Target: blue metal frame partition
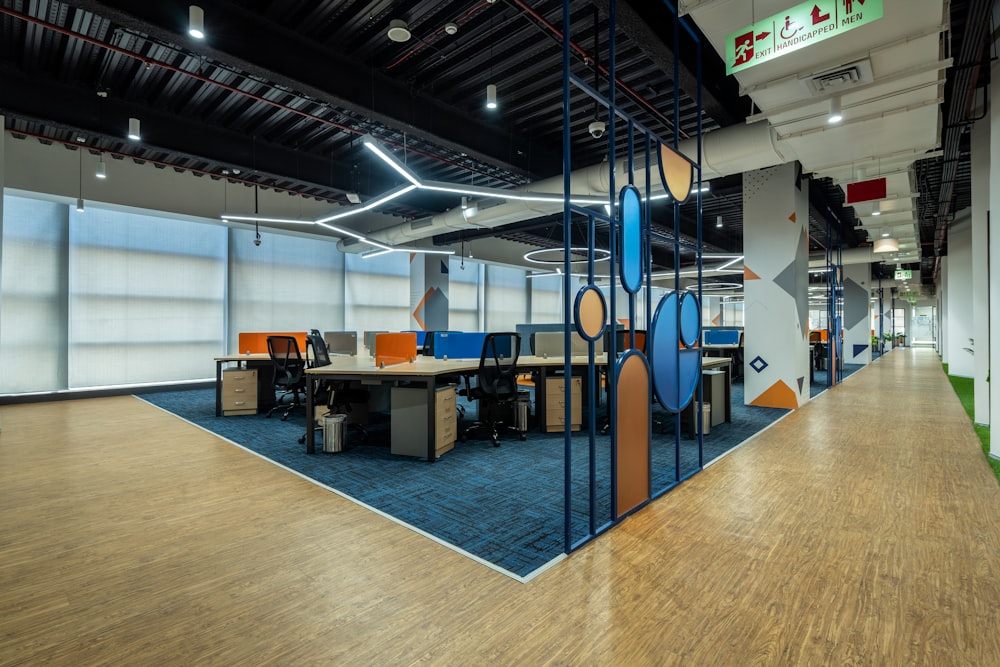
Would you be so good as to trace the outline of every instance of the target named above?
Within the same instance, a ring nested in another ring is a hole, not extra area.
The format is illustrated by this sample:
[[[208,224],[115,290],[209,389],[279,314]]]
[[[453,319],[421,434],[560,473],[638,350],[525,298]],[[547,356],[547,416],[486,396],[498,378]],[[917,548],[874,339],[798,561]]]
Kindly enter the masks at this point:
[[[828,335],[827,354],[827,387],[831,387],[843,380],[843,372],[841,366],[843,351],[842,329],[843,315],[843,275],[842,240],[839,234],[835,232],[833,214],[826,214],[826,231],[827,237],[826,258],[828,273],[827,330]]]
[[[563,144],[564,228],[563,233],[564,376],[564,552],[575,550],[703,468],[703,440],[700,336],[702,288],[702,141],[702,64],[700,39],[668,0],[663,0],[674,19],[674,53],[679,52],[682,27],[697,46],[697,155],[695,161],[678,153],[681,95],[675,87],[673,105],[673,139],[666,141],[616,105],[615,0],[607,2],[608,88],[607,97],[571,71],[570,1],[563,0]],[[571,85],[607,109],[609,196],[604,212],[571,204]],[[652,166],[655,150],[665,190],[670,193],[663,165],[664,148],[689,171],[683,197],[673,196],[675,269],[674,290],[662,298],[653,318],[651,241],[653,237],[651,212]],[[571,328],[589,341],[587,378],[587,515],[586,528],[574,529],[574,450],[572,433]],[[623,490],[618,481],[636,465],[635,442],[619,442],[618,409],[628,409],[625,403],[619,404],[618,387],[624,372],[632,380],[625,391],[641,390],[644,375],[646,398],[645,488]],[[653,490],[652,400],[654,396],[674,415],[674,479],[662,488]],[[680,289],[680,260],[681,243],[680,206],[693,191],[697,198],[697,296]],[[596,366],[595,342],[603,336],[610,322],[611,330],[606,348],[610,441],[606,452],[598,447],[596,414],[599,378]],[[697,468],[682,476],[680,464],[680,411],[697,399]],[[571,307],[572,269],[571,230],[575,219],[585,221],[588,246],[587,275]],[[595,225],[600,220],[609,228],[609,296],[607,302],[598,288],[594,263]],[[627,128],[626,183],[620,190],[616,180],[617,125],[623,121]],[[629,331],[621,358],[617,349],[618,287],[626,291]],[[581,323],[581,305],[585,298],[600,303],[605,325],[596,331]],[[635,183],[636,142],[640,144],[645,170],[644,197]],[[637,322],[637,297],[645,287],[644,322]],[[638,324],[646,330],[645,352],[636,348]],[[679,60],[675,59],[674,81],[679,79]],[[656,346],[659,338],[673,343]],[[607,469],[607,480],[598,474]],[[608,457],[606,468],[598,464]]]

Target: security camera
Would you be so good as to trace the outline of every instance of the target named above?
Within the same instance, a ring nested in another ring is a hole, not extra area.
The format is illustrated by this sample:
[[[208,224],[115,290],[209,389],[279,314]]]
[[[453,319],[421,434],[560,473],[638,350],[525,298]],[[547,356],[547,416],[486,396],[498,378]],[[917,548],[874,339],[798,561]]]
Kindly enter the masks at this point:
[[[606,125],[604,121],[595,120],[589,124],[588,129],[591,136],[597,139],[601,138],[605,133],[606,129]]]

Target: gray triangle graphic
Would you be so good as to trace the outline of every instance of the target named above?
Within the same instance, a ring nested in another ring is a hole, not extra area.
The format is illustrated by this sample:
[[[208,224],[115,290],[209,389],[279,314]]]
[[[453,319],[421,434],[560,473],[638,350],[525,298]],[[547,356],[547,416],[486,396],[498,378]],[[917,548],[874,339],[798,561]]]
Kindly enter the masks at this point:
[[[799,389],[799,394],[801,395],[803,390],[804,382],[804,376],[798,378],[797,381]]]

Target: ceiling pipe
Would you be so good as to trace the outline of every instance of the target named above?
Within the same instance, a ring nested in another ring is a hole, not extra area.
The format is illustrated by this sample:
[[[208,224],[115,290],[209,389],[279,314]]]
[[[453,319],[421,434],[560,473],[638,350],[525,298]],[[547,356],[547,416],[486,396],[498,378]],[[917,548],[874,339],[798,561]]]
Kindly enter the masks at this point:
[[[906,253],[900,253],[898,259],[894,254],[890,256],[874,253],[871,246],[864,247],[844,249],[840,251],[840,264],[847,265],[882,262],[891,264],[900,263],[909,263],[919,261],[919,250]],[[814,253],[809,255],[809,268],[825,268],[827,264],[826,253]]]
[[[706,134],[703,138],[703,180],[779,165],[798,158],[783,145],[780,150],[774,132],[765,122],[748,125],[734,125]],[[406,244],[447,232],[471,229],[487,229],[562,212],[562,202],[527,202],[510,200],[488,208],[481,206],[475,216],[466,217],[459,207],[431,217],[406,222],[367,234],[369,238],[390,245]],[[610,181],[609,165],[605,161],[571,173],[571,190],[574,195],[609,197]],[[558,194],[563,192],[563,177],[559,175],[511,190]],[[367,248],[349,239],[340,241],[337,248],[344,252],[359,252]],[[690,156],[697,156],[696,140],[687,140],[679,145],[680,152]],[[623,158],[616,163],[616,182],[624,182],[628,162]],[[645,168],[640,157],[636,162],[634,183],[645,182]],[[654,195],[663,192],[657,169],[652,178]]]

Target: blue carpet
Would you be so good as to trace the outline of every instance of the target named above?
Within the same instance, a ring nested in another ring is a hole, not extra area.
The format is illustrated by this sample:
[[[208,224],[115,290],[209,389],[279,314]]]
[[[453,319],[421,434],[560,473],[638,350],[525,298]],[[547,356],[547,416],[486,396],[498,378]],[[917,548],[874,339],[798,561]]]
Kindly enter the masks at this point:
[[[343,453],[308,455],[297,441],[306,428],[304,415],[294,415],[286,422],[260,415],[221,418],[214,415],[214,389],[147,394],[144,399],[306,476],[384,512],[517,575],[525,576],[564,552],[564,435],[529,432],[525,442],[507,438],[498,449],[486,441],[460,442],[435,463],[390,454],[387,415],[372,415],[366,442],[349,428]],[[713,427],[705,440],[700,462],[697,439],[689,439],[685,428],[675,450],[672,416],[654,409],[654,419],[663,421],[664,427],[653,426],[653,493],[669,487],[773,422],[787,411],[743,406],[743,384],[732,384],[733,422]],[[584,432],[571,437],[572,509],[571,535],[573,543],[590,535],[590,437]],[[610,519],[610,437],[595,436],[594,526],[600,527]]]

